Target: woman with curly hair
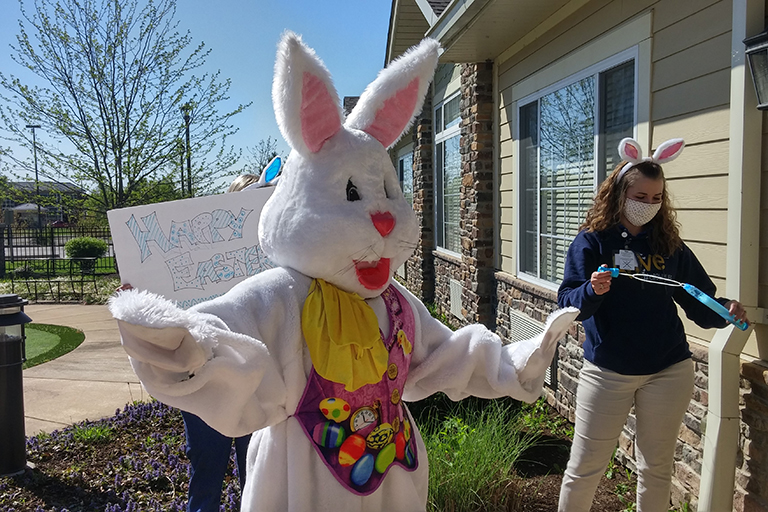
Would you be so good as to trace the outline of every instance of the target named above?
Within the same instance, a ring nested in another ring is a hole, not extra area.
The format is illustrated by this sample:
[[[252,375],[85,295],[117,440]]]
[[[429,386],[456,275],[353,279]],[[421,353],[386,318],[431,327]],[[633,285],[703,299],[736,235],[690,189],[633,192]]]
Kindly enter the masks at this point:
[[[668,140],[658,148],[652,157],[643,158],[639,143],[625,138],[618,148],[623,160],[602,184],[579,232],[568,250],[563,281],[558,292],[559,307],[576,306],[585,332],[584,359],[577,390],[575,431],[569,462],[562,481],[559,505],[560,512],[589,511],[597,485],[608,464],[631,408],[635,407],[636,454],[638,477],[636,510],[640,512],[665,512],[669,509],[671,476],[677,435],[692,394],[694,373],[691,355],[676,304],[682,308],[690,319],[703,328],[724,328],[726,321],[680,288],[655,285],[632,279],[611,277],[611,272],[599,272],[598,267],[618,267],[622,272],[650,274],[692,284],[711,296],[716,292],[715,286],[693,253],[680,238],[675,212],[670,200],[661,164],[677,157],[684,147],[683,139]],[[740,302],[719,298],[720,302],[739,319],[747,321],[744,309]]]

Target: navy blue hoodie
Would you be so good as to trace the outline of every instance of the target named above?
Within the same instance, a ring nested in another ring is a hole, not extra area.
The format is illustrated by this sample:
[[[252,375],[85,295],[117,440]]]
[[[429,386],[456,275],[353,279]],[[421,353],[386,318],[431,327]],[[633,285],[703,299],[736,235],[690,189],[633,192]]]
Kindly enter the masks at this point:
[[[633,237],[622,225],[600,232],[581,231],[570,246],[567,255],[563,281],[558,292],[559,307],[574,306],[582,311],[576,320],[581,320],[587,337],[584,346],[584,358],[599,366],[625,375],[646,375],[660,371],[691,356],[684,330],[675,303],[679,304],[690,319],[703,328],[724,327],[727,322],[682,289],[646,283],[623,276],[612,279],[610,291],[605,294],[596,295],[590,283],[591,274],[602,264],[612,267],[618,267],[619,250],[634,252],[637,272],[657,275],[693,285],[711,296],[717,291],[715,286],[691,250],[685,244],[670,257],[656,254],[651,250],[647,231]],[[718,298],[718,302],[725,303],[727,299]]]

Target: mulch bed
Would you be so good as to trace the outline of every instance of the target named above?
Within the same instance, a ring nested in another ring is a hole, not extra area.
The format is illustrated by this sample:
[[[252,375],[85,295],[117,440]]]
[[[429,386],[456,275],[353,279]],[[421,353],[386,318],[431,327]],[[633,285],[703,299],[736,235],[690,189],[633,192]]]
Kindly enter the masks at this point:
[[[515,505],[514,512],[557,512],[562,475],[568,461],[571,444],[569,440],[549,437],[530,449],[521,457],[522,461],[517,464],[516,470],[521,479],[518,493],[521,502]],[[635,498],[634,493],[636,483],[634,475],[629,481],[623,471],[616,471],[609,480],[604,474],[597,489],[591,510],[593,512],[622,512],[633,506]],[[626,489],[632,492],[619,492]]]
[[[111,418],[97,422],[86,422],[51,434],[29,438],[27,442],[27,460],[34,467],[17,476],[0,478],[0,512],[84,512],[185,511],[188,477],[188,462],[184,453],[183,422],[178,412],[158,402],[131,404]],[[517,496],[508,510],[518,512],[556,512],[562,472],[568,460],[570,440],[549,437],[526,452],[515,469],[519,477],[517,489],[510,490]],[[631,494],[619,495],[617,489],[634,489],[634,482],[628,482],[622,471],[616,471],[612,479],[602,478],[592,510],[596,512],[624,511],[635,498]],[[232,465],[225,480],[223,503],[224,511],[237,511],[239,507],[239,490]]]

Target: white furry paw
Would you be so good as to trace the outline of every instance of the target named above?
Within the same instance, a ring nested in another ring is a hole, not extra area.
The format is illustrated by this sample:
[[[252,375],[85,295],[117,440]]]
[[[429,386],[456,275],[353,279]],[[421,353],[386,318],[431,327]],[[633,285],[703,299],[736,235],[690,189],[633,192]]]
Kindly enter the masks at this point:
[[[548,318],[544,332],[537,337],[534,342],[538,345],[532,351],[524,367],[518,370],[518,380],[523,388],[530,392],[542,386],[546,370],[552,362],[558,342],[564,335],[579,313],[577,308],[565,308],[554,312]]]

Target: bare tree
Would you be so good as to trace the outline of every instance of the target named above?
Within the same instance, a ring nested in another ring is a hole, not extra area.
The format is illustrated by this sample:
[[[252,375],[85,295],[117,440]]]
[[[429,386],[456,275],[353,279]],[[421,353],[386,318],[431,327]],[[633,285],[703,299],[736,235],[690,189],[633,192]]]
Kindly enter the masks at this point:
[[[241,155],[226,140],[238,130],[231,125],[231,119],[249,105],[241,105],[221,114],[218,107],[228,100],[229,80],[221,80],[219,73],[194,75],[211,53],[202,43],[193,48],[190,33],[179,33],[174,0],[109,0],[33,0],[33,9],[29,12],[21,0],[22,14],[16,46],[12,46],[12,58],[47,84],[43,87],[31,87],[12,75],[0,73],[2,138],[31,149],[31,138],[24,125],[31,123],[41,124],[43,131],[66,144],[38,144],[38,153],[42,158],[41,175],[49,180],[72,182],[91,193],[88,204],[100,211],[143,203],[149,198],[164,198],[156,189],[168,190],[168,183],[179,183],[186,150],[191,156],[194,195],[212,192],[214,179],[225,174]],[[184,113],[180,109],[188,105],[190,148],[186,148]],[[11,159],[18,168],[29,164],[6,150],[0,158]]]
[[[245,158],[245,164],[243,172],[256,175],[260,175],[262,171],[273,158],[278,155],[277,148],[277,140],[270,136],[266,139],[262,139],[254,146],[247,148],[248,154]]]

